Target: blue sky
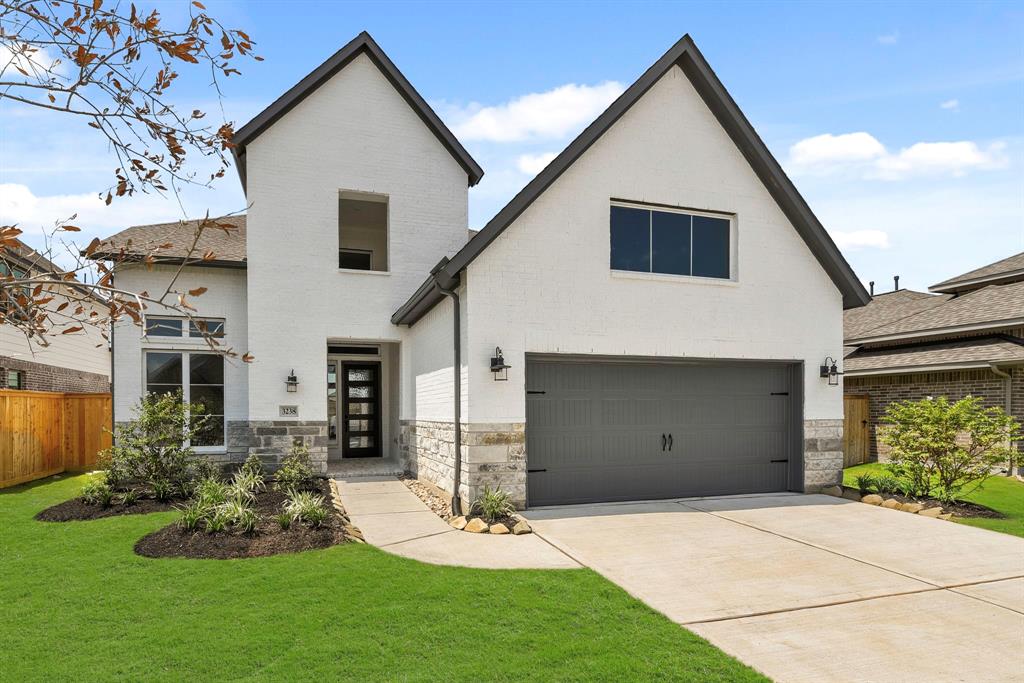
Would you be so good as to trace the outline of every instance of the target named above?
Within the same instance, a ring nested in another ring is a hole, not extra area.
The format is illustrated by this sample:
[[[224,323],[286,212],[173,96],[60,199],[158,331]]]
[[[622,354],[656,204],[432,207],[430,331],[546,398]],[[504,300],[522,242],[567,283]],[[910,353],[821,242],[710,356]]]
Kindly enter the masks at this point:
[[[226,82],[224,108],[227,118],[244,123],[360,31],[367,29],[485,168],[485,179],[470,192],[470,227],[481,227],[541,166],[684,33],[690,32],[716,72],[836,240],[863,281],[876,280],[879,292],[890,288],[892,274],[901,274],[901,284],[917,289],[1024,249],[1024,6],[1012,3],[460,3],[206,2],[209,12],[252,35],[265,62],[245,64],[242,76]],[[94,192],[107,185],[115,162],[82,124],[0,106],[0,221],[16,220],[31,232],[76,209],[87,235],[108,234],[122,225],[178,219],[184,211],[175,198],[137,197],[105,208],[95,201]],[[234,211],[245,204],[236,178],[232,173],[213,190],[187,190],[180,199],[186,213]],[[204,77],[198,74],[182,83],[177,96],[184,107],[219,111]],[[184,15],[184,2],[156,3],[169,22]]]

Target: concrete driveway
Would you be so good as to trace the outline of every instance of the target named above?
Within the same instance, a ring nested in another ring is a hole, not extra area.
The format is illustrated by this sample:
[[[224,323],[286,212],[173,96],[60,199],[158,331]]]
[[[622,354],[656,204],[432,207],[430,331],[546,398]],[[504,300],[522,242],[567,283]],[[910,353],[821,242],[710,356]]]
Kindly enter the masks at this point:
[[[536,533],[577,561],[596,570],[644,602],[777,681],[1024,681],[1020,648],[1024,642],[1024,539],[821,495],[779,495],[577,506],[534,510],[527,513]]]

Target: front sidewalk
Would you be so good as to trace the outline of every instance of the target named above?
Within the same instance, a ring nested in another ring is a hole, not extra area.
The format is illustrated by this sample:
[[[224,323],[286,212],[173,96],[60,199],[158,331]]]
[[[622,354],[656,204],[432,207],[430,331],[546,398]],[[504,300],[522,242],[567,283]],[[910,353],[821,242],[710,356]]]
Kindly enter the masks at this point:
[[[353,525],[361,530],[366,541],[394,554],[432,564],[461,566],[488,569],[566,569],[581,568],[579,564],[535,534],[494,536],[455,530],[433,512],[396,477],[342,477],[336,480],[340,497]]]

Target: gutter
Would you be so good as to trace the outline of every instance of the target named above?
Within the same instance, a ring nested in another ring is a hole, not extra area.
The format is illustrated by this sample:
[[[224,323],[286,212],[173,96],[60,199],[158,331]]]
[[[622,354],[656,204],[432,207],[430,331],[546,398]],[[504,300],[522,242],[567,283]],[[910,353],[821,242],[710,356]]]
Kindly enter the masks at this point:
[[[453,413],[454,449],[452,511],[453,516],[462,516],[461,498],[459,492],[461,485],[461,448],[462,444],[461,431],[461,324],[460,299],[455,289],[459,283],[458,277],[453,277],[444,270],[449,260],[445,257],[430,271],[434,291],[441,295],[449,297],[453,303]]]
[[[1008,371],[1001,369],[995,362],[990,362],[989,367],[994,374],[1003,378],[1004,388],[1004,410],[1007,415],[1011,415],[1012,407],[1012,376]],[[1011,455],[1007,464],[1007,476],[1013,477],[1014,472],[1014,459]]]

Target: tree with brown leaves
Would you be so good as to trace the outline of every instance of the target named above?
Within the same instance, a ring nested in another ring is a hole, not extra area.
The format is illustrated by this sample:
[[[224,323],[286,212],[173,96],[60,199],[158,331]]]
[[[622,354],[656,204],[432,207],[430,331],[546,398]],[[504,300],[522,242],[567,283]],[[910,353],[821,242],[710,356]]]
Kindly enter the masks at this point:
[[[231,122],[209,123],[203,111],[179,112],[170,98],[181,72],[208,71],[212,87],[220,98],[220,80],[240,73],[234,66],[240,59],[261,59],[253,53],[253,42],[244,31],[224,28],[197,0],[189,5],[189,19],[181,26],[166,26],[157,10],[140,10],[136,5],[95,0],[0,0],[0,98],[14,105],[60,113],[70,121],[81,120],[106,141],[118,164],[99,194],[107,204],[143,191],[174,195],[185,184],[209,185],[225,175],[229,162],[233,129]],[[23,231],[16,225],[0,225],[0,324],[15,326],[34,344],[45,346],[55,334],[73,334],[93,325],[106,336],[112,323],[126,317],[145,329],[146,310],[175,313],[191,319],[195,310],[188,300],[206,290],[178,291],[177,278],[187,265],[215,259],[217,254],[197,252],[204,230],[234,230],[230,223],[208,218],[198,221],[186,257],[164,288],[155,293],[125,291],[114,286],[114,272],[125,263],[139,260],[105,250],[98,239],[85,246],[69,243],[67,254],[57,255],[57,242],[79,230],[74,217],[55,217],[54,227],[43,236],[44,249],[32,250],[17,238]],[[194,158],[214,159],[218,168],[206,178],[198,175]],[[150,267],[159,251],[171,245],[160,245],[141,259]],[[224,354],[235,355],[209,335],[206,343]],[[55,266],[54,259],[72,263],[68,268]],[[102,250],[105,263],[91,260]]]

